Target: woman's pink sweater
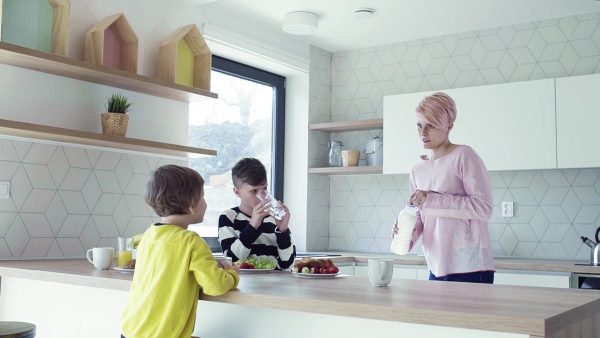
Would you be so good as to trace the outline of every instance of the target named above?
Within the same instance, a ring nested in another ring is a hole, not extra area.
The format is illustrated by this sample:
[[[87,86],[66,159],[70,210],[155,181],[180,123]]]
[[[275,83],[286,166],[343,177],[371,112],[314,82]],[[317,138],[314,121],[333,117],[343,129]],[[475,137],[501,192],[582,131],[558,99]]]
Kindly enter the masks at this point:
[[[416,190],[429,191],[426,201],[418,213],[410,248],[422,235],[422,244],[425,257],[429,269],[437,278],[450,274],[494,270],[493,257],[490,241],[487,221],[491,218],[493,211],[493,198],[490,177],[482,160],[470,146],[461,145],[442,157],[433,160],[424,155],[412,168],[410,178],[410,191],[412,195]]]

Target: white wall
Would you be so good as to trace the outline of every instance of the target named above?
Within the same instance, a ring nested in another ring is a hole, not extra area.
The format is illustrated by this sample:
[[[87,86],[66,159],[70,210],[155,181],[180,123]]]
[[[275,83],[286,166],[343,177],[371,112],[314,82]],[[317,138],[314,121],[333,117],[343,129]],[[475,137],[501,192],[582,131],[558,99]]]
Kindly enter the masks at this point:
[[[33,141],[10,138],[3,142],[6,146],[0,153],[0,181],[11,181],[11,198],[0,202],[0,259],[52,257],[82,257],[84,250],[98,243],[111,246],[117,235],[137,233],[156,216],[142,204],[140,184],[154,167],[167,163],[184,163],[170,159],[100,151],[95,149],[46,144]],[[158,47],[176,28],[193,23],[200,27],[206,23],[206,40],[214,54],[270,71],[287,77],[286,127],[284,200],[294,215],[291,225],[299,250],[306,248],[306,161],[308,93],[308,45],[288,35],[232,15],[210,5],[191,7],[177,1],[149,0],[107,0],[99,2],[94,0],[71,1],[69,45],[69,58],[83,59],[85,32],[105,16],[123,12],[139,38],[138,73],[151,77],[156,75]],[[94,132],[101,132],[100,115],[104,110],[105,99],[115,91],[122,92],[133,101],[127,137],[187,145],[189,104],[0,64],[0,118]],[[69,201],[79,201],[75,207]],[[111,159],[102,162],[99,157]],[[46,153],[35,150],[46,149]]]
[[[383,117],[383,96],[390,95],[486,85],[600,73],[600,12],[591,12],[586,14],[460,33],[334,53],[332,59],[331,121],[356,120]],[[571,259],[588,259],[590,249],[581,243],[579,236],[592,236],[600,223],[600,168],[575,168],[567,170],[539,170],[491,172],[494,201],[494,214],[489,222],[491,242],[495,256],[504,256]],[[319,196],[329,198],[319,206],[331,204],[329,211],[329,233],[319,236],[329,241],[329,250],[389,252],[391,224],[409,198],[408,175],[335,176],[316,186],[315,190],[324,192]],[[332,134],[331,139],[343,141],[347,149],[356,149],[364,153],[365,142],[377,136],[383,136],[384,147],[392,147],[380,130]],[[515,201],[515,218],[501,218],[500,205],[502,201]],[[598,156],[583,145],[578,150],[582,156]],[[458,112],[456,125],[461,124],[460,102],[457,102]],[[500,142],[512,136],[508,134],[494,140]],[[587,135],[591,145],[595,142],[593,135]],[[324,149],[328,140],[318,140]],[[414,253],[418,253],[420,248],[418,243]],[[363,155],[359,165],[364,165]],[[489,113],[483,108],[481,114]]]

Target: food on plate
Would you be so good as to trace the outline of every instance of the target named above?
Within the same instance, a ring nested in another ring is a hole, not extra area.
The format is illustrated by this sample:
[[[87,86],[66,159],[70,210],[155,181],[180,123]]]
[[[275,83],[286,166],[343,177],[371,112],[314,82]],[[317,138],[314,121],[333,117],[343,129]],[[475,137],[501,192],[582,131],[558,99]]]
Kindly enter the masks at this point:
[[[271,270],[276,268],[276,261],[274,257],[268,256],[258,256],[252,255],[245,259],[241,259],[235,262],[239,267],[241,269],[254,269]]]
[[[124,269],[135,269],[136,260],[134,259],[127,261],[123,266]]]
[[[317,274],[335,274],[339,272],[339,270],[330,259],[321,259],[305,258],[298,261],[294,264],[293,271],[298,273]]]

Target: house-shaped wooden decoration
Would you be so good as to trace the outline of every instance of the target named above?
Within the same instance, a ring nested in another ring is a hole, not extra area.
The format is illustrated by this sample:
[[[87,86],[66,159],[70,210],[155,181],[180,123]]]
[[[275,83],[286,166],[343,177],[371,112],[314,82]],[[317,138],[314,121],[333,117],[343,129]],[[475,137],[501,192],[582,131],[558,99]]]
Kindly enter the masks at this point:
[[[158,71],[158,78],[170,82],[206,90],[210,91],[210,82],[212,55],[210,50],[198,28],[194,23],[177,29],[170,37],[159,46]]]
[[[8,43],[65,56],[68,54],[69,21],[70,13],[70,0],[47,0],[48,4],[38,1],[8,0],[0,0],[0,40]],[[4,31],[1,29],[4,25]]]
[[[123,13],[119,13],[103,19],[93,27],[86,33],[85,41],[84,60],[88,62],[135,73],[137,73],[138,49],[138,38]]]

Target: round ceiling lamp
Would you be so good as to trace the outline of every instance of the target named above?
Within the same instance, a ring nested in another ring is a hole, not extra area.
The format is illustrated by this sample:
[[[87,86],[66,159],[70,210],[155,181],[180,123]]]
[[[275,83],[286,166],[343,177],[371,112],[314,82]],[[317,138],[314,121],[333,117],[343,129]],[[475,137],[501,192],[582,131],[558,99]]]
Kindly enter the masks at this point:
[[[290,12],[285,14],[283,18],[283,30],[287,33],[297,35],[305,35],[313,33],[317,31],[318,27],[318,23],[319,17],[315,13],[300,11],[295,12]]]
[[[372,17],[374,12],[373,9],[367,8],[360,8],[355,11],[354,10],[353,16],[358,19],[368,19]]]

